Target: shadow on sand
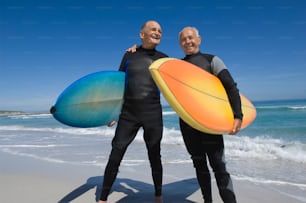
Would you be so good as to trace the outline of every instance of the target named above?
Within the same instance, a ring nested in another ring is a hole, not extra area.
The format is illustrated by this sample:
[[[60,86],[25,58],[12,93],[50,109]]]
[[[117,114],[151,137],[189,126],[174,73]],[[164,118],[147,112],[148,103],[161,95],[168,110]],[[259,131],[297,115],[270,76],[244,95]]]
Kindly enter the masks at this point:
[[[124,193],[121,199],[116,202],[118,203],[131,202],[135,202],[148,203],[153,202],[153,185],[144,182],[128,179],[117,178],[112,188],[112,192],[117,192]],[[192,179],[188,179],[163,185],[163,196],[164,202],[169,203],[193,203],[195,201],[187,200],[187,196],[188,197],[199,189],[199,187],[196,178]],[[99,200],[103,176],[97,176],[95,177],[90,177],[87,182],[72,191],[60,200],[59,199],[58,203],[68,203],[81,196],[90,190],[96,188],[95,197],[97,202]]]

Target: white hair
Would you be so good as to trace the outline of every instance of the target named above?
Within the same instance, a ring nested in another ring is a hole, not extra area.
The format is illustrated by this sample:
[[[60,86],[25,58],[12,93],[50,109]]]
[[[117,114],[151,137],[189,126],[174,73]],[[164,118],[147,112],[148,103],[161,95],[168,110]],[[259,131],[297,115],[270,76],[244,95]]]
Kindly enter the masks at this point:
[[[189,26],[185,27],[179,32],[179,37],[180,37],[182,32],[186,29],[191,29],[195,31],[197,37],[201,37],[200,36],[199,30],[195,27]]]

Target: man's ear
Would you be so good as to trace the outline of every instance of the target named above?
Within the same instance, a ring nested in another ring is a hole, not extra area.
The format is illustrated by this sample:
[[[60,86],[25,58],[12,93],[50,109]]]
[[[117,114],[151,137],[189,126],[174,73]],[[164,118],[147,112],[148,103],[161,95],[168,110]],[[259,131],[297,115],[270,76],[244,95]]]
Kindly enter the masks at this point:
[[[199,46],[201,44],[202,40],[202,39],[199,35],[198,40]]]
[[[144,37],[144,33],[142,32],[140,32],[139,35],[142,40]]]

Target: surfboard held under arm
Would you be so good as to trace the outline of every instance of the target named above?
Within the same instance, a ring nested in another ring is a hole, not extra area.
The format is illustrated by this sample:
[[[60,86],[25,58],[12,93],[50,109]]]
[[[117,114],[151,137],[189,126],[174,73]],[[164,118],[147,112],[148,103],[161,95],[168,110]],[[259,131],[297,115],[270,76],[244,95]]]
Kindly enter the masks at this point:
[[[170,105],[184,121],[197,130],[213,134],[225,134],[231,131],[234,121],[234,117],[226,92],[221,82],[217,77],[198,67],[188,62],[179,59],[171,58],[161,58],[152,63],[149,69],[153,78],[163,94],[165,98]],[[256,109],[250,101],[244,95],[240,94],[242,106],[243,117],[242,128],[244,128],[254,121],[256,117]]]
[[[55,119],[64,124],[75,127],[81,127],[85,128],[106,125],[113,120],[117,120],[122,106],[124,88],[125,78],[125,73],[118,71],[101,71],[87,75],[75,81],[62,92],[57,99],[56,103],[51,107],[50,111]]]

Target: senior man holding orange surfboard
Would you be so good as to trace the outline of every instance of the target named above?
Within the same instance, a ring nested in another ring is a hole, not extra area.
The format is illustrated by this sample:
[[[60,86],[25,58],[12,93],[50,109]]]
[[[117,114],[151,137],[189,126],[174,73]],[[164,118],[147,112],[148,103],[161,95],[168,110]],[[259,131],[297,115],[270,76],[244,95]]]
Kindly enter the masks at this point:
[[[199,47],[201,43],[201,38],[197,29],[193,27],[185,27],[179,34],[179,42],[186,56],[182,60],[173,58],[169,58],[159,59],[152,63],[149,68],[152,76],[167,101],[180,117],[180,127],[187,151],[190,153],[205,203],[212,203],[211,178],[207,163],[207,158],[214,172],[220,196],[225,203],[235,203],[236,199],[230,175],[227,171],[225,162],[223,134],[230,134],[234,135],[238,133],[240,129],[245,127],[251,123],[256,117],[256,110],[252,103],[239,92],[235,82],[222,60],[218,57],[210,54],[201,53]]]
[[[180,126],[186,147],[191,156],[196,172],[197,177],[205,202],[212,202],[211,179],[207,163],[207,157],[214,172],[220,195],[223,201],[227,203],[234,203],[236,200],[230,175],[227,171],[224,156],[224,143],[222,134],[218,135],[213,135],[195,129],[180,118]],[[226,67],[220,58],[213,55],[201,53],[199,47],[201,43],[201,38],[197,29],[193,27],[185,27],[179,34],[179,40],[181,47],[186,55],[183,60],[187,61],[211,73],[219,78],[225,89],[231,105],[234,117],[234,121],[232,129],[229,133],[232,134],[239,132],[242,122],[242,115],[240,95],[235,83]],[[207,81],[203,81],[204,84]],[[211,115],[207,115],[208,118]]]
[[[252,104],[244,97],[240,95],[235,82],[221,59],[215,55],[201,53],[199,47],[201,43],[201,38],[197,29],[193,27],[185,27],[179,34],[179,40],[181,47],[186,55],[183,60],[171,58],[160,59],[151,64],[150,69],[153,78],[161,90],[166,99],[171,106],[178,114],[180,118],[180,127],[187,151],[190,153],[196,172],[197,177],[205,203],[212,203],[211,178],[207,163],[207,157],[214,172],[221,198],[226,203],[235,203],[236,199],[230,175],[226,169],[224,154],[224,146],[223,133],[236,134],[242,126],[243,110],[246,114],[247,121],[243,123],[245,127],[255,118],[256,114]],[[243,101],[243,109],[241,104]]]

